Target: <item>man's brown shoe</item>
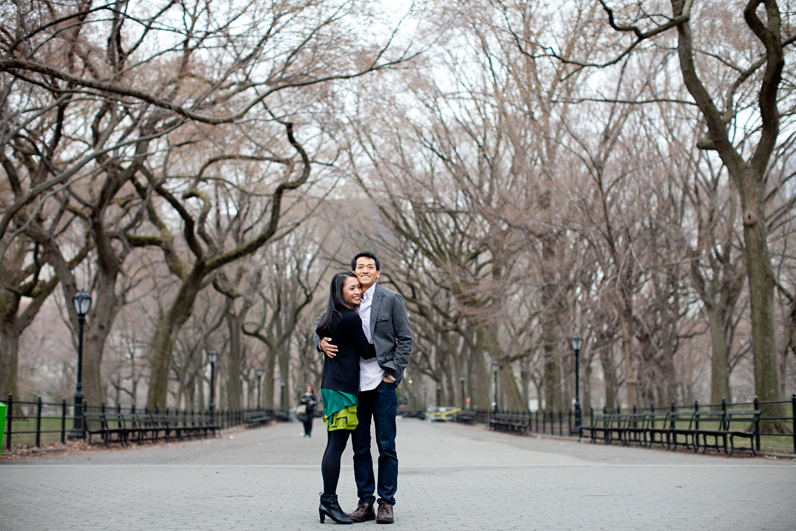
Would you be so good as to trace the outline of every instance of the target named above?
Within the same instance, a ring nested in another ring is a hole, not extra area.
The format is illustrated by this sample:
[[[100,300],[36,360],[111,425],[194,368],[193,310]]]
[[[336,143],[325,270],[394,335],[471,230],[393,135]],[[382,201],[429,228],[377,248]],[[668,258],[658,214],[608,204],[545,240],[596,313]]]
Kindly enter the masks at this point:
[[[381,524],[390,524],[394,522],[393,506],[388,503],[381,503],[378,508],[378,512],[376,518],[376,523]]]
[[[363,522],[376,519],[376,515],[373,504],[369,504],[359,503],[355,511],[347,516],[355,522]]]

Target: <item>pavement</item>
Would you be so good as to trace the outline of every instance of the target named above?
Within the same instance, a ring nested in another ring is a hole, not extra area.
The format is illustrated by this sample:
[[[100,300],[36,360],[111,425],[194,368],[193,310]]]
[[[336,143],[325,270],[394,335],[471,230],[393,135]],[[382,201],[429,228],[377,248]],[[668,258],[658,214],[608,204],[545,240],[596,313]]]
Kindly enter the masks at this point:
[[[614,446],[495,433],[480,427],[399,418],[397,444],[400,467],[394,529],[429,530],[713,530],[796,530],[796,461],[768,458],[732,457]],[[317,509],[321,487],[320,461],[325,445],[325,433],[317,420],[313,438],[303,438],[301,424],[277,424],[257,429],[226,432],[220,438],[107,450],[101,448],[12,461],[0,461],[0,531],[42,530],[321,530]],[[338,493],[343,510],[354,510],[356,494],[349,446],[344,456]],[[369,522],[353,525],[359,531],[382,526]]]

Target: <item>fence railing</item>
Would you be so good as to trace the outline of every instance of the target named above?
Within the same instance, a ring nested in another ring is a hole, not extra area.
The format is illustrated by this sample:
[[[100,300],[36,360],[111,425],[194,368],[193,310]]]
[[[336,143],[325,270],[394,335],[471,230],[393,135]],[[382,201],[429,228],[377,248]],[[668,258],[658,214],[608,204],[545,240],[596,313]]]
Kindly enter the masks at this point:
[[[75,419],[72,405],[63,400],[58,403],[45,402],[39,397],[35,402],[15,400],[12,395],[8,395],[6,418],[2,441],[4,449],[9,450],[15,447],[39,447],[66,443],[73,428]],[[217,410],[212,413],[214,420],[223,430],[245,424],[247,415],[261,410],[247,408],[238,410]],[[151,411],[144,407],[144,413],[188,415],[193,415],[194,411],[170,409]],[[118,405],[107,409],[123,414],[136,414],[136,406],[124,406]],[[89,406],[84,404],[84,411],[100,412],[106,409],[105,405]],[[269,409],[272,418],[279,420],[289,416]]]
[[[722,410],[726,411],[752,409],[764,411],[759,420],[761,428],[755,442],[756,450],[771,453],[796,454],[796,395],[792,395],[791,400],[783,401],[760,401],[756,398],[751,402],[728,403],[724,400],[719,404],[699,404],[697,400],[691,405],[671,405],[663,408],[657,407],[653,404],[646,408],[628,408],[616,407],[616,413],[650,413],[670,411]],[[507,413],[517,415],[525,420],[530,433],[545,434],[560,436],[578,436],[575,421],[574,411],[549,411],[545,410],[527,411],[519,411],[484,409],[475,409],[475,422],[488,425],[496,413]],[[785,413],[777,416],[767,414],[767,408],[762,406],[780,405]],[[582,425],[589,425],[594,415],[595,408],[583,412]],[[772,431],[772,425],[778,424],[779,431]],[[602,413],[607,413],[606,408],[601,408]]]

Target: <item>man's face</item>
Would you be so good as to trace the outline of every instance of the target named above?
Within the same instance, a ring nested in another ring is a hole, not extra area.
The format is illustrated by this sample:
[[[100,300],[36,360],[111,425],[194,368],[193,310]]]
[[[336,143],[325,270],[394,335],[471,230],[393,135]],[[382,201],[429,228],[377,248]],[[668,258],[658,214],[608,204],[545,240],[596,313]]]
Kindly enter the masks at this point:
[[[359,257],[356,262],[356,267],[354,272],[362,287],[363,291],[365,291],[371,287],[378,279],[380,275],[380,271],[376,269],[375,259],[364,257]]]

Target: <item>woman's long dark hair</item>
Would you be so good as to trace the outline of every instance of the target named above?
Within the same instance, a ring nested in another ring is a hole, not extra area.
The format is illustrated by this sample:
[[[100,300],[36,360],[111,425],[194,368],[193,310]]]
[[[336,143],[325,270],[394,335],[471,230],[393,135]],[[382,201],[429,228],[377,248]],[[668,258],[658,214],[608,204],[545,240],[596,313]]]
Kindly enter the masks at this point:
[[[325,330],[330,328],[334,318],[341,318],[340,310],[347,308],[342,295],[344,286],[347,278],[351,277],[356,278],[356,275],[349,271],[338,273],[331,279],[330,292],[327,309],[321,317],[316,329],[317,331]]]

